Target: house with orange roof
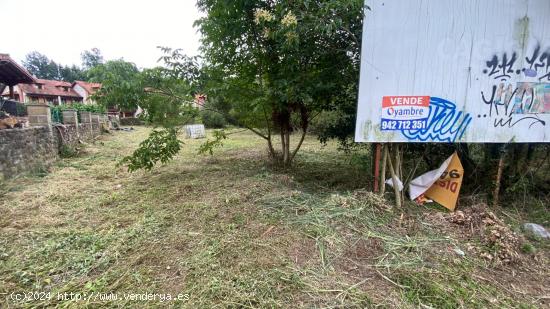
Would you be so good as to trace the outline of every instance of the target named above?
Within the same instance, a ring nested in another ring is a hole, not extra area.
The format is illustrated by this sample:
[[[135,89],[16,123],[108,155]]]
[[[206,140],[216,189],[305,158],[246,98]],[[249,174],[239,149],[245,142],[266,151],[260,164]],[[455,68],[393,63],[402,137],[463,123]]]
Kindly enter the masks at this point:
[[[101,83],[94,83],[82,81],[76,81],[72,83],[72,89],[82,97],[84,103],[87,104],[95,104],[96,102],[92,99],[92,95],[96,93],[101,87]]]
[[[71,83],[63,81],[39,79],[35,79],[34,83],[24,84],[18,84],[14,86],[13,99],[26,103],[39,103],[50,104],[55,106],[83,102],[83,97],[74,90]],[[6,93],[1,94],[6,96]]]

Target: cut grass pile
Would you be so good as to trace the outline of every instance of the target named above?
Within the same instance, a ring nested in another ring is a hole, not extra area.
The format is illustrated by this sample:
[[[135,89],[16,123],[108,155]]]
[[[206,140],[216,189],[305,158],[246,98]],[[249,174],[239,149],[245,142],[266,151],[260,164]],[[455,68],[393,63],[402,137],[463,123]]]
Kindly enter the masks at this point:
[[[149,129],[140,127],[134,132],[119,132],[103,137],[78,156],[60,160],[47,175],[23,177],[2,185],[0,196],[0,306],[33,307],[48,306],[71,307],[181,307],[198,308],[221,307],[256,308],[276,307],[405,308],[505,308],[510,307],[533,308],[547,306],[549,299],[548,249],[544,243],[535,241],[528,243],[529,248],[515,264],[497,265],[468,250],[460,228],[443,228],[426,219],[426,215],[440,211],[409,205],[403,210],[391,208],[385,200],[364,190],[368,176],[332,144],[322,146],[313,138],[308,138],[293,170],[279,170],[267,164],[264,141],[246,132],[234,134],[214,156],[197,156],[200,140],[186,140],[183,150],[173,162],[149,172],[128,173],[116,163],[146,137]],[[57,293],[132,293],[187,294],[188,298],[179,301],[89,300],[56,299]],[[11,292],[52,292],[54,297],[25,303],[9,300]],[[512,228],[520,224],[522,213],[508,213]],[[466,241],[472,245],[484,250],[485,243],[475,237]],[[458,248],[467,252],[463,258],[454,251]]]

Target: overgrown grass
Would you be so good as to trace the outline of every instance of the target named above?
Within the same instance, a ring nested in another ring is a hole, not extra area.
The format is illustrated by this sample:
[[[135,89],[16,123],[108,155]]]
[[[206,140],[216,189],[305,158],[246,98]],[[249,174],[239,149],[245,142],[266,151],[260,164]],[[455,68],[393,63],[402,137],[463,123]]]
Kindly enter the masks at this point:
[[[248,133],[235,133],[214,156],[197,156],[200,140],[187,140],[174,161],[149,173],[140,171],[130,174],[115,165],[145,138],[149,129],[139,128],[134,132],[119,132],[103,138],[74,157],[62,159],[48,172],[4,183],[0,200],[0,306],[35,307],[164,307],[168,305],[192,308],[230,307],[235,308],[375,308],[473,308],[544,307],[548,275],[547,248],[536,245],[536,272],[519,266],[492,268],[474,255],[459,256],[451,250],[465,246],[457,235],[428,224],[422,216],[437,211],[409,205],[404,209],[394,209],[383,199],[364,190],[368,183],[366,172],[356,165],[359,161],[337,151],[335,143],[322,146],[313,138],[308,138],[293,170],[280,170],[267,163],[264,142]],[[155,301],[140,302],[122,299],[114,301],[76,301],[55,299],[18,303],[6,298],[11,292],[47,291],[54,293],[139,293],[188,294],[190,299],[170,303]],[[519,209],[509,214],[511,224],[519,224],[526,213]],[[511,276],[512,270],[517,275],[508,282],[494,280]],[[527,259],[535,253],[526,251]]]

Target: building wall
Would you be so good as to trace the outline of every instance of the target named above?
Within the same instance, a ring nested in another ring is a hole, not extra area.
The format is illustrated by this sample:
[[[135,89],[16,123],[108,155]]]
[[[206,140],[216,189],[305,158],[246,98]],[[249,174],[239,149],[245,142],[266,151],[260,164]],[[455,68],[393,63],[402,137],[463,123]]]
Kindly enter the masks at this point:
[[[14,177],[20,174],[46,169],[57,160],[64,146],[72,148],[76,147],[80,141],[88,142],[92,141],[101,134],[100,124],[79,124],[78,127],[74,125],[34,127],[22,129],[14,129],[0,130],[0,172],[0,180]]]
[[[84,88],[77,84],[75,84],[73,88],[73,90],[77,93],[83,98],[83,102],[86,103],[87,103],[88,98],[88,94],[86,90]]]

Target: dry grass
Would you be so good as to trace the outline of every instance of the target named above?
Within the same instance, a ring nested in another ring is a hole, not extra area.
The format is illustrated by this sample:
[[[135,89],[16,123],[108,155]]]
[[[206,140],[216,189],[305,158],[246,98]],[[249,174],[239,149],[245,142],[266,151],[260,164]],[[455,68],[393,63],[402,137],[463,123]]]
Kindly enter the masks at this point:
[[[157,301],[139,302],[126,300],[73,302],[54,299],[23,303],[11,302],[1,295],[19,291],[77,292],[152,293],[190,294],[188,300],[168,303],[175,307],[203,308],[214,307],[260,308],[273,307],[407,308],[538,307],[548,306],[548,253],[545,245],[534,242],[538,253],[523,254],[514,265],[494,265],[472,253],[460,258],[452,249],[459,247],[466,251],[460,230],[438,226],[424,216],[437,211],[411,207],[401,211],[389,208],[384,200],[365,191],[367,176],[331,143],[323,147],[313,138],[308,138],[293,170],[278,170],[266,163],[265,144],[249,133],[236,133],[213,157],[196,155],[200,142],[187,140],[183,150],[174,161],[151,172],[128,173],[115,165],[123,156],[129,154],[150,130],[139,127],[135,132],[120,132],[102,138],[77,157],[61,160],[47,175],[23,177],[4,185],[0,196],[0,305],[30,307],[50,306],[69,307],[164,307],[168,304]],[[474,237],[468,242],[481,247],[485,245]]]

